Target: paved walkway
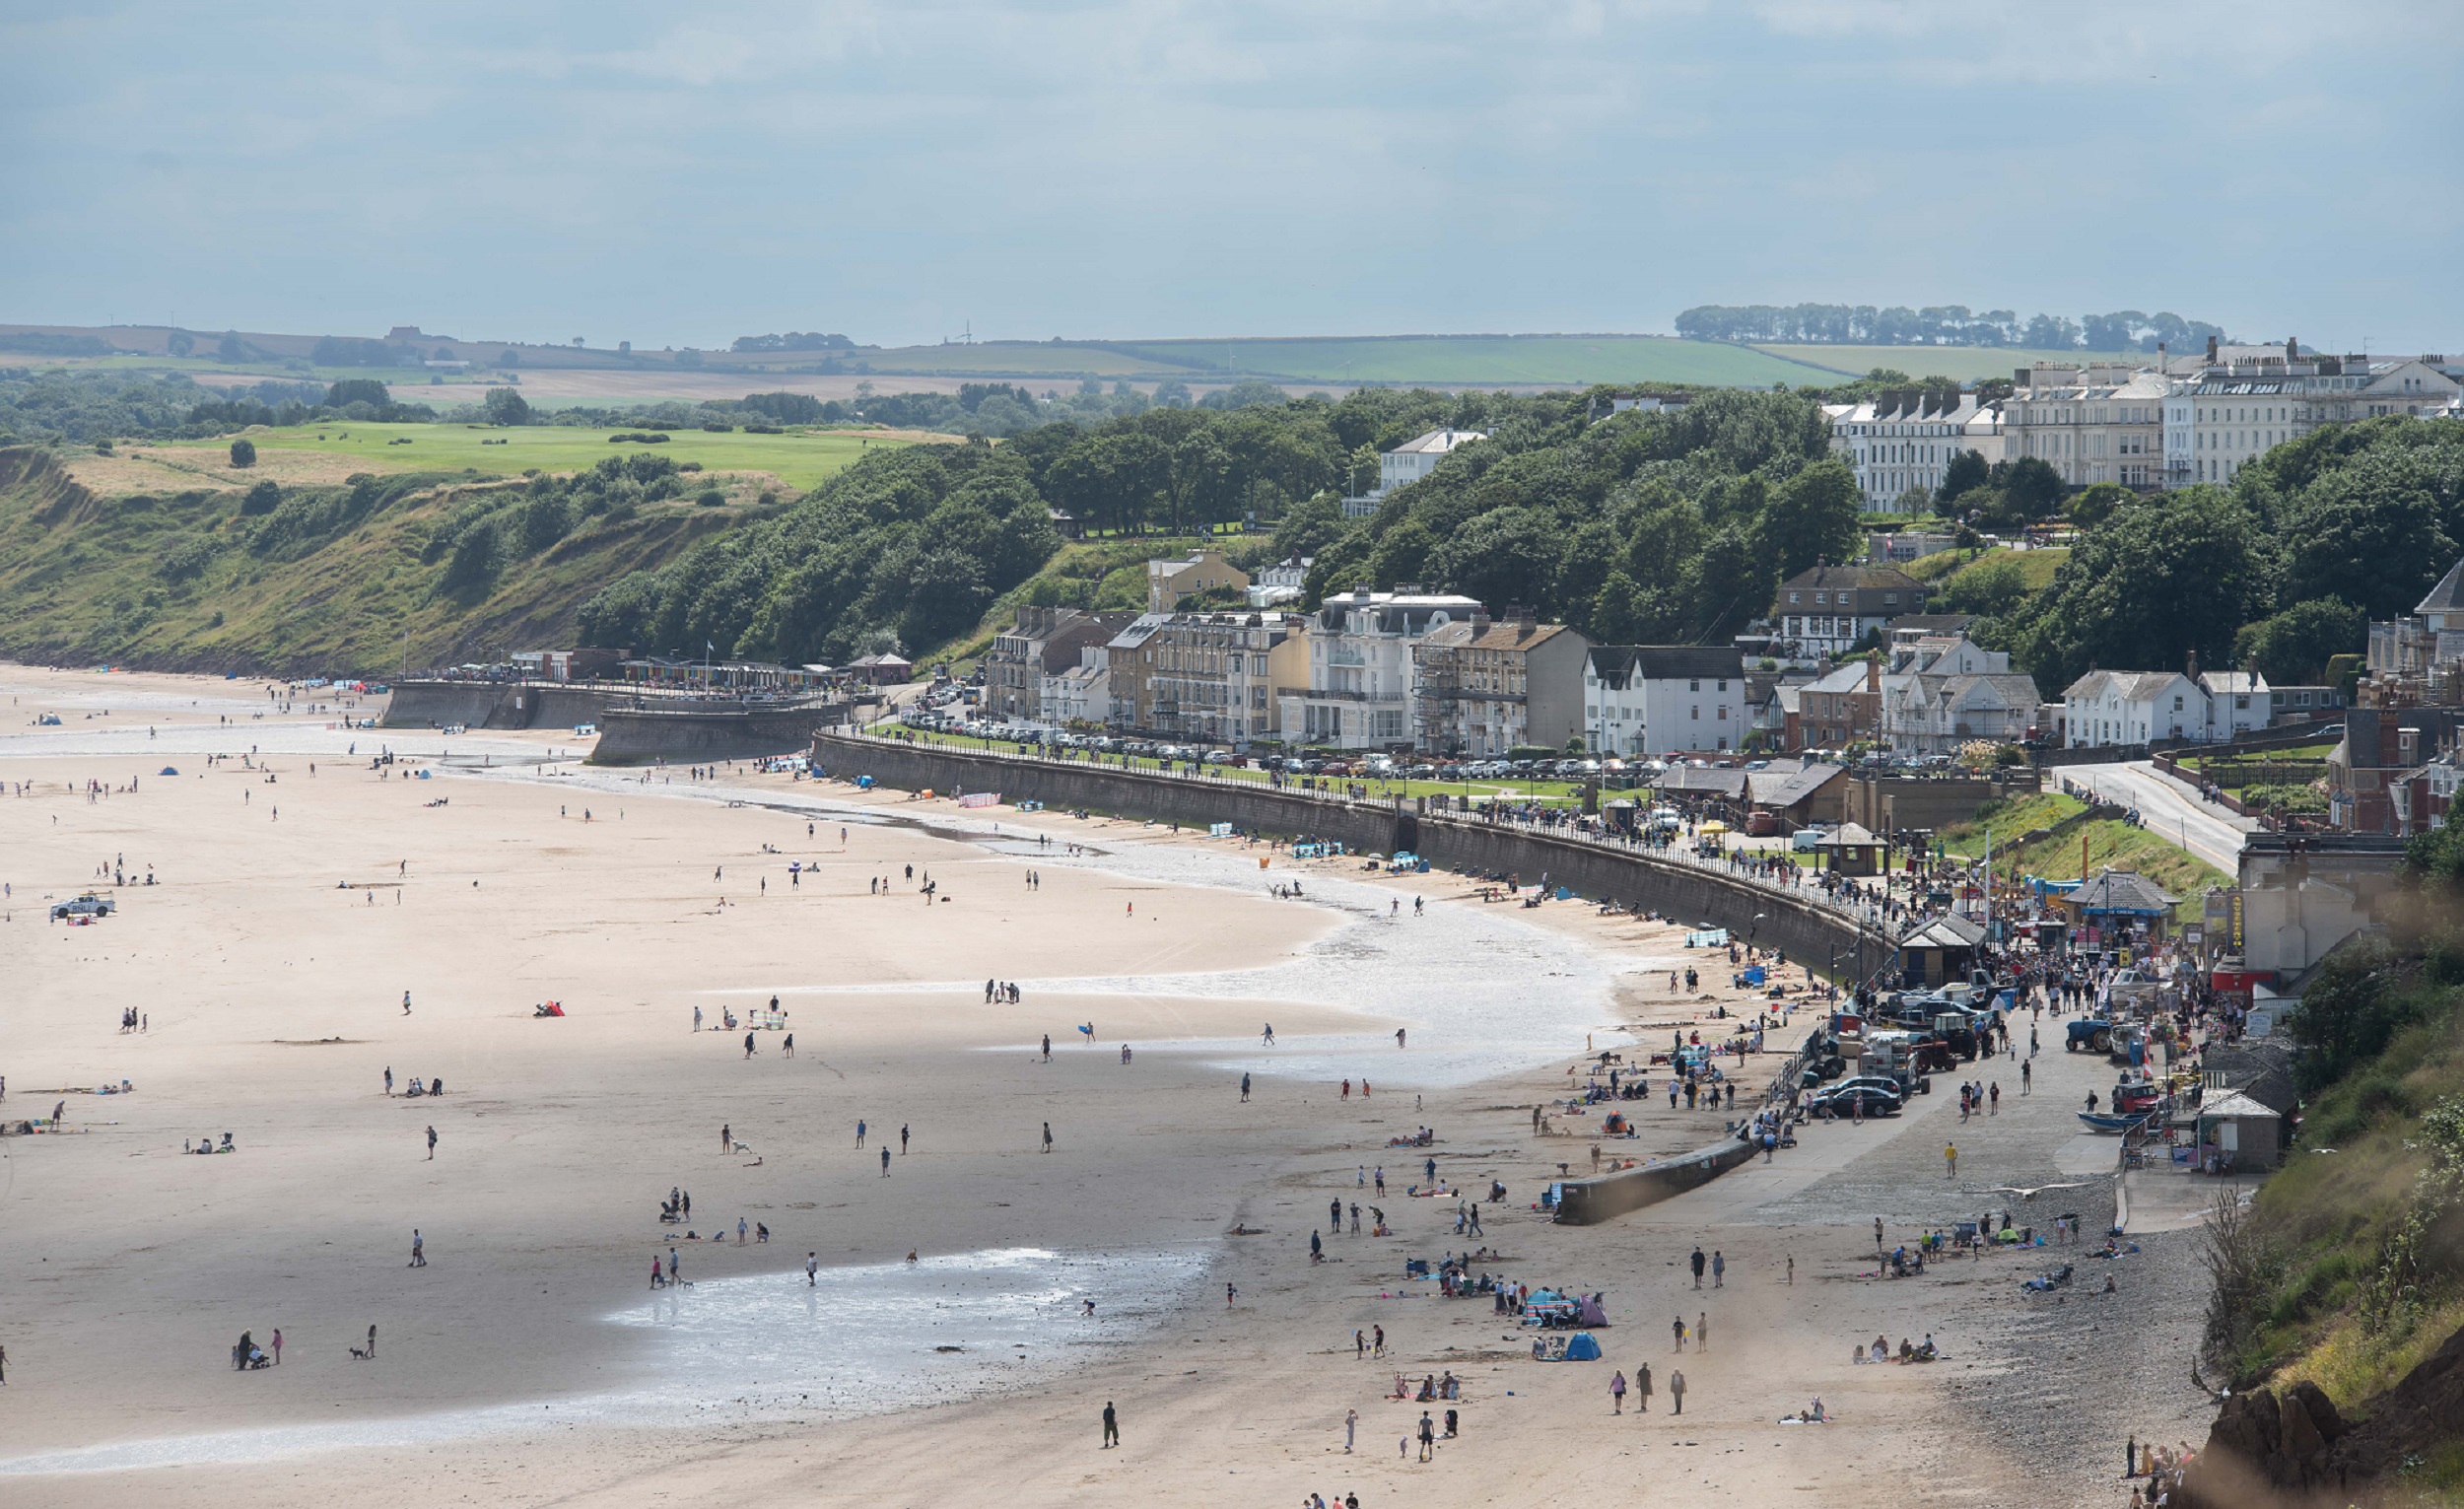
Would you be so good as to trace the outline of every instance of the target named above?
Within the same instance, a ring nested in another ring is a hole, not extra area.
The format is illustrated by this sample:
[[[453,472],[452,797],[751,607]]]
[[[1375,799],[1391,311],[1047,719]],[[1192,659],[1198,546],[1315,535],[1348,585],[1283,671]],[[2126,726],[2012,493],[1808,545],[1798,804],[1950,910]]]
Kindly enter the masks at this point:
[[[2245,836],[2260,829],[2257,821],[2200,799],[2188,786],[2158,772],[2150,761],[2060,768],[2053,774],[2117,804],[2137,808],[2148,831],[2177,845],[2204,861],[2230,874],[2235,873]]]

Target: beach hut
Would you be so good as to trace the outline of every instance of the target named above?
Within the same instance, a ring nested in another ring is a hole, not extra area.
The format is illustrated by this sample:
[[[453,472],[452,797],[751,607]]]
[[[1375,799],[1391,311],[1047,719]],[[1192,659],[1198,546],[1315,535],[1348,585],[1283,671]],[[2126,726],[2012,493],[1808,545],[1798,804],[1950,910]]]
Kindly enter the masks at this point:
[[[1861,877],[1881,874],[1885,864],[1885,847],[1882,841],[1868,829],[1854,822],[1847,822],[1811,846],[1814,851],[1827,857],[1827,867],[1835,874]]]
[[[2091,926],[2099,929],[2098,938],[2141,931],[2154,940],[2164,938],[2173,906],[2179,901],[2147,878],[2129,870],[2106,868],[2056,899],[2074,927]]]
[[[1599,1343],[1589,1332],[1578,1332],[1568,1339],[1564,1356],[1565,1361],[1589,1361],[1600,1360],[1602,1353]]]
[[[1983,926],[1951,912],[1915,923],[1898,941],[1904,986],[1911,989],[1934,987],[1965,979],[1985,932]]]
[[[2275,1168],[2281,1160],[2283,1119],[2281,1114],[2249,1095],[2236,1091],[2204,1102],[2197,1111],[2197,1134],[2202,1168],[2222,1172],[2263,1171]]]

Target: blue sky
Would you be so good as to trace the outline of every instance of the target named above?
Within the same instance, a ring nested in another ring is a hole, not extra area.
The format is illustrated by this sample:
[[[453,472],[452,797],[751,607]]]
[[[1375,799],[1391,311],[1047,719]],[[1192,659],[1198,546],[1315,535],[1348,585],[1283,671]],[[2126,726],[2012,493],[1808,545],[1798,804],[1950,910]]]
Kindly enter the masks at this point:
[[[384,9],[266,0],[224,6],[86,3],[0,9],[0,320],[376,333],[397,322],[456,336],[717,346],[741,333],[808,328],[893,345],[959,333],[1022,338],[1495,331],[1662,331],[1690,304],[1770,302],[1951,303],[2060,312],[2162,308],[2253,337],[2383,350],[2464,347],[2464,286],[2453,261],[2464,220],[2464,7],[2448,5],[1744,3],[1177,3],[428,4]]]

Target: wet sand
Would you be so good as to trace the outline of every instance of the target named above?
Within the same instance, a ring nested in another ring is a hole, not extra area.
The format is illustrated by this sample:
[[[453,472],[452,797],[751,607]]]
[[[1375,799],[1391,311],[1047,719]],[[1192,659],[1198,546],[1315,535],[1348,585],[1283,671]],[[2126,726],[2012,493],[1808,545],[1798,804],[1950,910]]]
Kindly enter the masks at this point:
[[[1757,1497],[1817,1484],[1830,1502],[1953,1502],[2026,1479],[2024,1466],[1967,1441],[1944,1379],[1952,1367],[2001,1367],[1924,1286],[1856,1279],[1874,1212],[1775,1203],[1938,1126],[1948,1095],[1889,1125],[1815,1130],[1797,1152],[1603,1229],[1555,1228],[1531,1205],[1559,1163],[1588,1168],[1590,1135],[1533,1136],[1528,1108],[1580,1082],[1575,1061],[1729,1000],[1725,962],[1702,961],[1706,1000],[1667,993],[1679,930],[1564,907],[1481,907],[1459,876],[1370,877],[1140,825],[985,812],[738,771],[651,785],[545,760],[569,740],[342,730],[318,714],[258,720],[263,684],[0,670],[0,708],[60,710],[59,728],[0,727],[0,778],[41,789],[0,798],[0,877],[11,884],[0,1056],[11,1119],[68,1100],[74,1135],[0,1139],[0,1267],[19,1280],[1,1325],[0,1472],[50,1503],[324,1502],[350,1491],[630,1505],[706,1492],[740,1502],[1043,1502],[1270,1501],[1353,1487],[1368,1501],[1595,1503],[1603,1493]],[[1453,1201],[1403,1195],[1431,1155],[1454,1186],[1510,1191],[1483,1214],[1504,1276],[1608,1292],[1608,1367],[1652,1363],[1665,1391],[1648,1417],[1610,1419],[1605,1365],[1535,1365],[1520,1327],[1402,1280],[1402,1258],[1454,1250]],[[1425,1467],[1390,1455],[1421,1406],[1379,1402],[1395,1371],[1463,1375],[1465,1434]],[[1328,1236],[1329,1264],[1308,1264],[1308,1236],[1382,1164],[1396,1238]],[[120,914],[92,928],[45,923],[40,898],[76,894],[112,858],[162,881],[119,888]],[[1648,1156],[1709,1141],[1720,1121],[1655,1098],[1610,1156]],[[1844,1368],[1848,1338],[1932,1329],[1959,1360],[1934,1369]],[[690,1031],[779,995],[795,1037]],[[280,1327],[283,1367],[234,1375],[231,1341]],[[1697,1239],[1727,1256],[1727,1286],[1696,1298],[1680,1264]],[[1673,1355],[1668,1320],[1712,1316],[1711,1353]],[[442,1100],[382,1094],[384,1067],[446,1080]],[[650,1262],[675,1244],[694,1289],[650,1291]],[[693,1193],[695,1242],[654,1215],[675,1185]],[[365,768],[388,745],[436,773],[422,782]],[[1841,1425],[1773,1426],[1818,1392]],[[1395,1356],[1355,1361],[1351,1331],[1380,1324]],[[1120,1404],[1126,1447],[1096,1450],[1103,1401]],[[1670,1362],[1694,1386],[1682,1421],[1665,1414]],[[257,745],[275,776],[198,757]],[[229,1131],[238,1153],[182,1156],[180,1142]],[[91,801],[66,784],[135,779],[139,790]],[[1021,1005],[985,1005],[984,978],[1020,981]],[[1427,1153],[1384,1145],[1425,1123],[1442,1137]],[[770,1244],[734,1244],[736,1218],[768,1224]],[[127,1076],[131,1097],[57,1094]],[[1355,1455],[1341,1455],[1343,1410],[1363,1413]],[[145,1034],[115,1030],[123,1005],[148,1013]],[[348,1357],[376,1322],[378,1359]],[[1309,901],[1266,895],[1297,873]],[[415,1226],[429,1265],[405,1268]]]

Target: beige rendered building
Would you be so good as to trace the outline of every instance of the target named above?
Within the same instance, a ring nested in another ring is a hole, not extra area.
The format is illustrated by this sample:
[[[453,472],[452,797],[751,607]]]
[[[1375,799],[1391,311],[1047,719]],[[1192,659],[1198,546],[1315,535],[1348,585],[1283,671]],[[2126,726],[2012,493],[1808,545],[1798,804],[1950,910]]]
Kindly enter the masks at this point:
[[[1218,550],[1201,549],[1181,560],[1151,560],[1147,563],[1149,613],[1171,613],[1185,595],[1220,588],[1229,588],[1245,593],[1251,583],[1247,574],[1230,565]]]
[[[2015,373],[2017,386],[2003,409],[2004,453],[2011,461],[2031,456],[2051,464],[2069,487],[2087,487],[2103,481],[2152,490],[2164,485],[2163,412],[2169,384],[2159,374],[2116,363],[2076,366],[2040,363]]]
[[[1297,614],[1238,612],[1213,614],[1150,614],[1140,616],[1113,638],[1106,650],[1110,673],[1110,720],[1115,725],[1231,746],[1249,738],[1273,736],[1279,729],[1279,691],[1306,685],[1309,672],[1307,619]]]
[[[1529,617],[1490,620],[1477,616],[1434,629],[1410,646],[1416,713],[1415,742],[1423,753],[1489,759],[1503,757],[1514,748],[1531,745],[1558,748],[1586,732],[1583,717],[1584,666],[1592,646],[1582,634],[1562,625],[1540,624]]]

